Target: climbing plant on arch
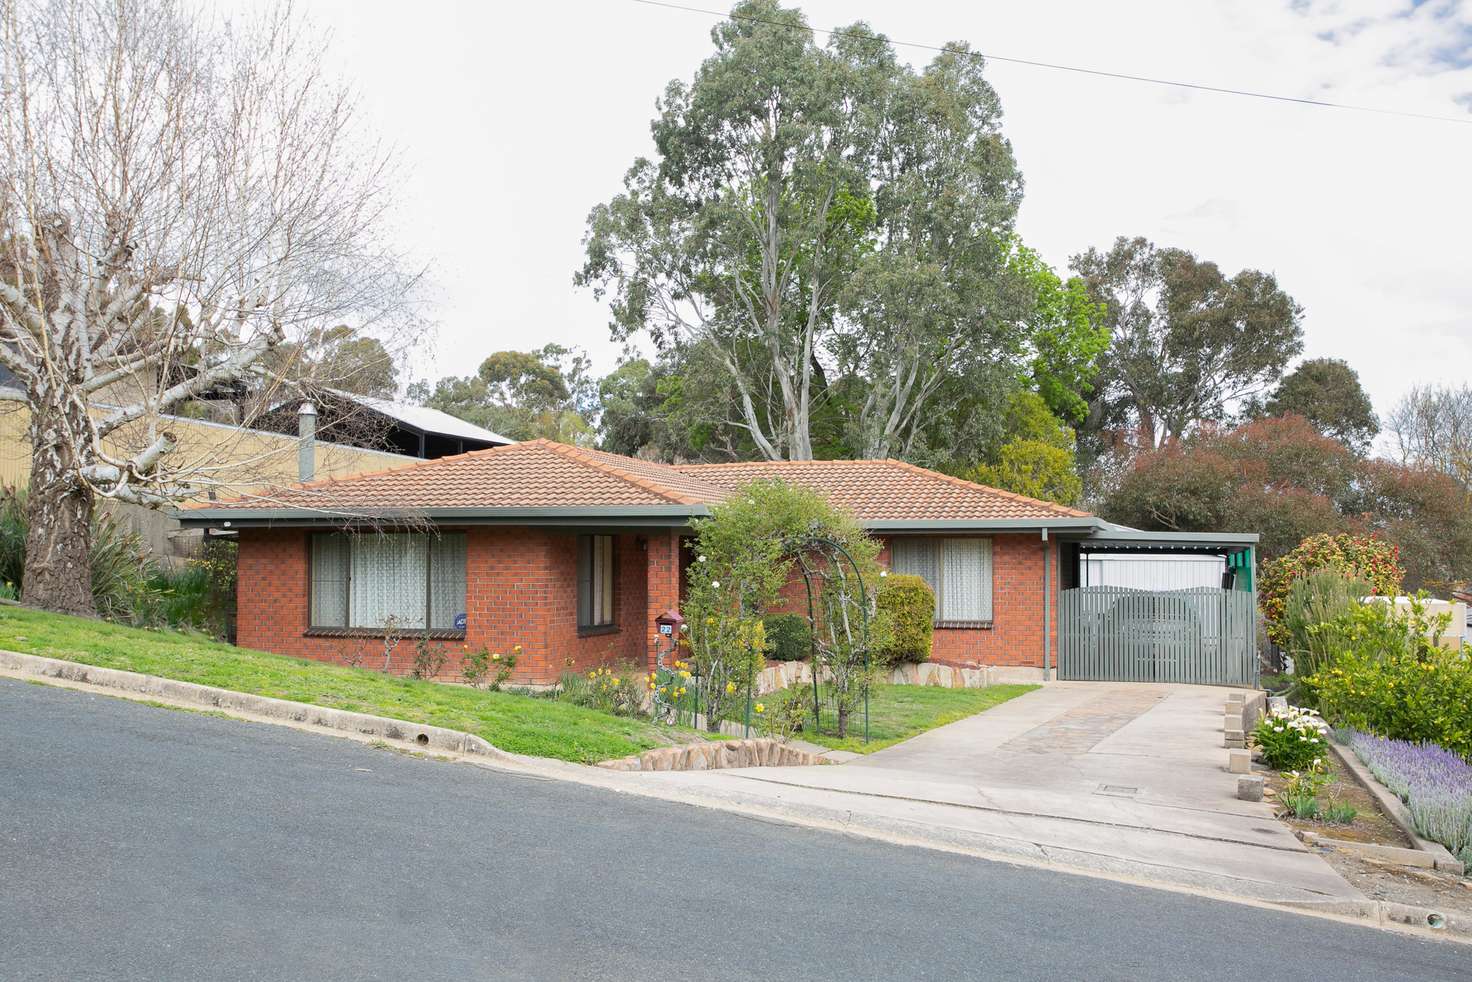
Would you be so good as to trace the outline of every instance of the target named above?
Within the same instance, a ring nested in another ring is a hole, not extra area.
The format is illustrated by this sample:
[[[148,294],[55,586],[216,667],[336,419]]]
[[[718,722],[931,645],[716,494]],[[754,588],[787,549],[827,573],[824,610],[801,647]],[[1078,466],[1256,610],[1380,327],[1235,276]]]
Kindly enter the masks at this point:
[[[682,641],[693,666],[693,684],[711,730],[746,701],[762,664],[766,643],[761,616],[785,605],[808,618],[812,627],[815,719],[824,719],[824,690],[840,736],[846,736],[850,718],[864,703],[877,668],[872,653],[882,648],[883,620],[875,616],[874,595],[880,572],[878,563],[879,543],[867,536],[852,515],[836,509],[815,493],[777,481],[762,481],[742,488],[696,523],[687,597],[683,605],[687,631]],[[806,588],[797,597],[783,591],[794,578]]]

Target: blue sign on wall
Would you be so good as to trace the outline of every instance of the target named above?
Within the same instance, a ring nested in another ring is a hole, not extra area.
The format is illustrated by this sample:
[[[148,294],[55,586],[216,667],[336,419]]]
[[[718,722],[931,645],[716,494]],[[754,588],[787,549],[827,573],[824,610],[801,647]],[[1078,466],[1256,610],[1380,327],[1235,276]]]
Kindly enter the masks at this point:
[[[462,612],[456,615],[453,622],[454,628],[456,630],[465,630],[467,625],[467,614]]]

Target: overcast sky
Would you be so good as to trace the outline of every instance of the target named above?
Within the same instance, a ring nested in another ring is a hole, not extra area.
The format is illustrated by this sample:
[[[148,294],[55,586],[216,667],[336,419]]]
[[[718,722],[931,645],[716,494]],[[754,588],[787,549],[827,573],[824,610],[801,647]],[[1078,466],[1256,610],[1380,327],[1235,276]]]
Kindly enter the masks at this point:
[[[936,44],[959,39],[996,55],[1459,118],[1449,123],[1293,105],[988,62],[1027,189],[1018,224],[1025,240],[1061,269],[1073,254],[1123,235],[1142,235],[1218,262],[1229,275],[1246,266],[1272,271],[1305,309],[1306,355],[1343,357],[1358,371],[1382,414],[1412,382],[1467,382],[1472,378],[1472,0],[1341,0],[1334,2],[1147,0],[965,4],[938,0],[802,2],[811,25],[828,29],[862,19],[891,39]],[[543,0],[533,3],[346,0],[304,0],[302,7],[331,33],[340,69],[359,86],[370,123],[402,152],[404,245],[431,268],[436,341],[415,355],[414,377],[470,373],[488,352],[555,341],[586,347],[602,372],[618,359],[602,307],[571,283],[588,210],[617,192],[628,164],[652,150],[648,129],[656,98],[670,78],[688,79],[710,51],[713,17],[619,0]],[[900,57],[924,65],[934,52],[900,46]],[[691,6],[727,9],[719,0],[691,0]]]

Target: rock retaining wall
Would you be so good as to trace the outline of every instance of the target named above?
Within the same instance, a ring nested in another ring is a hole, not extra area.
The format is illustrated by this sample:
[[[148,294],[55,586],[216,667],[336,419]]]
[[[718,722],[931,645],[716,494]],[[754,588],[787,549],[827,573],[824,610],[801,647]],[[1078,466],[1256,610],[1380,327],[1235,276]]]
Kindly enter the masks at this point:
[[[918,664],[906,663],[892,669],[887,681],[894,684],[935,686],[946,688],[980,688],[998,684],[1019,683],[1039,683],[1047,681],[1043,669],[1003,666],[960,667],[939,663],[927,662]],[[784,689],[794,684],[811,684],[812,678],[811,670],[807,662],[777,662],[770,665],[758,674],[756,692],[763,695]]]
[[[716,741],[653,749],[630,757],[601,762],[596,766],[619,771],[680,771],[769,766],[804,766],[832,763],[827,759],[768,738]]]

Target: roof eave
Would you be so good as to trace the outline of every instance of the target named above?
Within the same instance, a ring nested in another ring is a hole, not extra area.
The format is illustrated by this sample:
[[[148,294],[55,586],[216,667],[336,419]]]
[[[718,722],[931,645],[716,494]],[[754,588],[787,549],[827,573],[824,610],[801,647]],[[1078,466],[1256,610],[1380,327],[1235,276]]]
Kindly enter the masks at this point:
[[[1091,531],[1100,527],[1099,519],[1092,517],[1058,516],[1016,519],[926,519],[860,520],[865,529],[878,532],[906,532],[927,533],[939,531],[1039,531],[1043,529]]]
[[[623,526],[677,527],[710,513],[706,505],[670,505],[641,506],[571,506],[491,508],[479,507],[454,507],[411,509],[367,509],[344,511],[282,507],[278,508],[196,508],[176,510],[175,516],[184,528],[234,528],[340,526],[347,524],[408,524],[421,523],[473,525]]]

